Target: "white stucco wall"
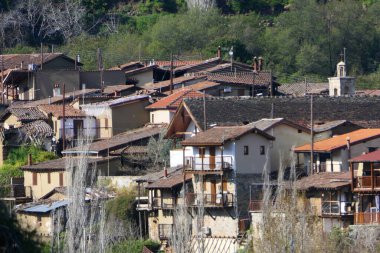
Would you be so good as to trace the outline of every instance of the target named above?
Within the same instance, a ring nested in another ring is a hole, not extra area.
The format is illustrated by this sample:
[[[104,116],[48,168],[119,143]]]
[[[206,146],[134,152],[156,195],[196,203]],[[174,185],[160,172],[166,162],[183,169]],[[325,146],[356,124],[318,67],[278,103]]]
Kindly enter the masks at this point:
[[[174,114],[174,113],[168,110],[153,110],[155,111],[150,111],[150,123],[155,124],[161,123],[165,123],[169,124]]]

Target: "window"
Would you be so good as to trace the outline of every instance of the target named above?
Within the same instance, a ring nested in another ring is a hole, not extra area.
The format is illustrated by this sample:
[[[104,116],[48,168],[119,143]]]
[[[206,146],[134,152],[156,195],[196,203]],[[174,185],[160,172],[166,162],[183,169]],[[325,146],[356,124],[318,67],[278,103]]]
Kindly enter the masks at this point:
[[[368,147],[368,152],[371,153],[369,152],[373,152],[379,149],[376,147]]]
[[[38,226],[42,226],[42,218],[39,214],[37,217],[37,223],[40,225]]]
[[[249,147],[248,146],[244,146],[244,151],[243,149],[244,155],[248,155],[249,153]]]
[[[108,126],[108,118],[104,119],[104,125],[107,130]]]
[[[334,96],[337,96],[338,94],[338,92],[336,88],[334,88]]]
[[[344,68],[342,67],[340,67],[340,76],[343,77],[344,75]]]
[[[265,146],[260,146],[260,155],[265,155]]]
[[[35,172],[33,172],[32,177],[32,182],[33,180],[32,184],[34,185],[37,185],[37,173]]]
[[[302,130],[300,129],[298,129],[298,133],[302,133]]]
[[[51,184],[51,174],[49,171],[47,175],[48,179],[48,184]]]
[[[59,186],[63,186],[63,173],[59,173]]]
[[[54,121],[54,131],[57,132],[58,131],[57,126],[57,121]]]
[[[154,114],[152,112],[151,119],[151,123],[154,123]]]
[[[199,155],[200,157],[204,157],[205,155],[205,148],[204,147],[200,147],[199,150]]]

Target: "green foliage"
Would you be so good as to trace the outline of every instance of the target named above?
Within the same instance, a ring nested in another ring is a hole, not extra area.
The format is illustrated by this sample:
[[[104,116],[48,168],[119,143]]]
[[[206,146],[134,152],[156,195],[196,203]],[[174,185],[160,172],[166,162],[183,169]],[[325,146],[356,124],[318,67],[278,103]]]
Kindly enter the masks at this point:
[[[149,140],[147,147],[148,151],[148,156],[150,159],[153,165],[162,164],[169,164],[170,153],[170,149],[171,149],[173,145],[173,141],[169,139],[164,139],[165,133],[166,132],[161,132],[158,137],[158,138],[151,137]]]
[[[128,240],[122,242],[115,245],[111,248],[110,253],[122,253],[126,252],[131,253],[141,253],[144,246],[145,246],[151,250],[151,251],[156,252],[160,247],[160,243],[152,240],[144,240],[146,241],[140,240]]]
[[[354,245],[354,241],[350,238],[349,234],[350,230],[344,230],[338,227],[334,227],[330,233],[329,236],[329,245],[330,249],[329,252],[349,252],[350,248]]]
[[[32,160],[37,163],[58,158],[53,153],[46,151],[34,146],[22,146],[11,150],[8,155],[7,160],[5,160],[4,165],[0,167],[0,185],[2,186],[10,184],[11,177],[22,177],[23,173],[20,169],[20,167],[27,164],[27,158],[28,154],[32,154]]]
[[[21,54],[34,53],[38,51],[39,50],[33,47],[23,45],[19,44],[18,43],[15,47],[11,48],[6,48],[3,53],[8,54]]]
[[[17,253],[26,252],[34,253],[45,252],[41,250],[43,246],[38,242],[33,240],[34,234],[26,231],[23,231],[18,224],[16,220],[13,216],[10,216],[7,207],[0,201],[0,236],[2,244],[3,249],[2,247],[3,252],[13,252]]]
[[[136,192],[133,188],[133,190],[129,189],[125,189],[121,191],[120,191],[115,198],[107,202],[106,208],[108,215],[113,215],[119,219],[123,221],[132,221],[136,218],[137,214],[136,208],[135,208],[134,204],[136,196]]]

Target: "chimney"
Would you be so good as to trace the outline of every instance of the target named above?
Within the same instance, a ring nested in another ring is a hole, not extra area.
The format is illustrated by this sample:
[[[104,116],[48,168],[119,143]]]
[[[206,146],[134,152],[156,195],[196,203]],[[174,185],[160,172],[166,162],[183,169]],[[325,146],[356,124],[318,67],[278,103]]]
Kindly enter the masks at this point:
[[[28,157],[28,164],[29,166],[33,164],[32,160],[32,156],[29,152]]]
[[[258,71],[262,71],[263,69],[263,59],[264,58],[260,57],[258,59]]]
[[[48,103],[50,106],[51,102],[51,96],[49,96],[48,99]]]
[[[253,59],[253,70],[257,72],[258,68],[258,61],[256,55]]]
[[[218,46],[217,52],[217,56],[220,60],[222,57],[221,46]]]
[[[168,174],[168,172],[166,167],[164,167],[164,177],[167,178]]]
[[[61,96],[61,91],[59,85],[60,84],[55,84],[54,86],[53,93],[53,97],[60,96]]]
[[[346,139],[347,145],[347,149],[350,150],[350,138],[348,135]]]

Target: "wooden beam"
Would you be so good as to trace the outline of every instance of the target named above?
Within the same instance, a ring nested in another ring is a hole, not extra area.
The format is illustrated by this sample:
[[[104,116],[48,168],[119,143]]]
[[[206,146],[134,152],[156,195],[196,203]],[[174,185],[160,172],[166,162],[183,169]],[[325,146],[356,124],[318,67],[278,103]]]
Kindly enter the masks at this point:
[[[354,179],[355,181],[354,177],[353,162],[348,163],[350,164],[349,166],[351,174],[351,189],[353,192],[354,188]]]
[[[372,161],[370,165],[371,173],[371,186],[373,192],[374,189],[374,172],[373,163]]]

